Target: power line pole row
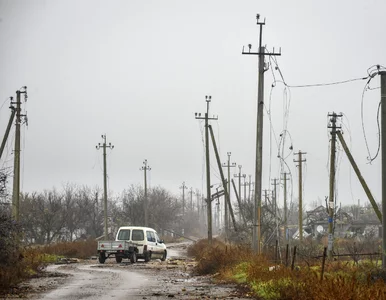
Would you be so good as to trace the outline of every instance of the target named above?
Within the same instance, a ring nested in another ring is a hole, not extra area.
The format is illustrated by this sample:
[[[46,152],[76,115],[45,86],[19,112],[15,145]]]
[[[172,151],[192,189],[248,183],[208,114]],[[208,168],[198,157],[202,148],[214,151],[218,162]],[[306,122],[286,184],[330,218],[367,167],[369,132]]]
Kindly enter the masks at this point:
[[[302,163],[307,161],[302,157],[307,153],[305,152],[301,152],[300,150],[298,151],[300,152],[293,154],[298,156],[298,160],[293,159],[295,160],[293,161],[299,163],[297,166],[299,167],[299,222],[299,229],[298,227],[299,233],[299,239],[301,243],[303,239],[303,214],[302,210],[303,206],[302,192],[303,190],[302,181]]]
[[[261,211],[262,177],[262,161],[263,139],[263,122],[264,100],[264,74],[268,69],[265,65],[265,60],[264,58],[266,55],[275,56],[281,55],[281,53],[275,53],[275,50],[271,53],[266,53],[262,43],[262,33],[263,25],[265,25],[265,20],[262,22],[259,21],[261,15],[257,14],[256,19],[260,30],[259,41],[259,48],[258,52],[251,52],[252,45],[248,44],[249,51],[245,52],[243,48],[242,54],[249,55],[258,55],[258,95],[257,99],[258,103],[257,118],[256,143],[256,155],[255,178],[254,217],[252,243],[253,250],[259,254],[261,251]]]
[[[104,190],[104,238],[108,240],[108,230],[107,209],[107,176],[106,155],[106,148],[108,148],[113,149],[114,147],[110,142],[107,146],[106,139],[106,134],[101,136],[103,140],[103,144],[99,143],[96,147],[97,151],[98,150],[103,147],[103,170]]]

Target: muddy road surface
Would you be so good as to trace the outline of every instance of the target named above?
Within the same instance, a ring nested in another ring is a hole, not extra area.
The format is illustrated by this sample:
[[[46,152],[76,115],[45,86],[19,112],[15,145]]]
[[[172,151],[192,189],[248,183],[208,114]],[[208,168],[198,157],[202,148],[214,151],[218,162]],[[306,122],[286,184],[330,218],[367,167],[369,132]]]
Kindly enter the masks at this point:
[[[107,259],[105,264],[100,264],[95,260],[87,260],[75,263],[48,266],[46,276],[33,279],[24,285],[24,289],[28,287],[28,292],[21,298],[34,299],[66,299],[70,300],[89,299],[112,299],[116,300],[127,299],[232,299],[249,299],[235,285],[215,284],[212,276],[196,276],[192,273],[196,262],[186,256],[186,249],[188,244],[168,244],[168,257],[166,261],[155,260],[147,263],[141,260],[134,264],[124,260],[121,264],[116,263],[114,258]],[[4,299],[20,298],[20,295],[11,295]]]

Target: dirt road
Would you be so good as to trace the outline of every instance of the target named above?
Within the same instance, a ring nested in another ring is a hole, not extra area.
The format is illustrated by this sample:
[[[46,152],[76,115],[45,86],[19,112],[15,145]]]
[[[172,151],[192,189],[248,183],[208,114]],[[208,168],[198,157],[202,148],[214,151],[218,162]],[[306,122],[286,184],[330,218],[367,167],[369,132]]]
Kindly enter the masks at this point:
[[[108,259],[105,264],[100,264],[94,260],[88,260],[72,264],[48,266],[47,271],[51,274],[56,274],[56,277],[37,278],[29,282],[32,292],[27,295],[27,299],[66,299],[70,300],[87,299],[165,299],[244,299],[236,289],[234,285],[217,285],[213,283],[213,278],[209,276],[195,276],[191,273],[196,263],[185,255],[186,244],[169,245],[169,252],[168,259],[164,262],[157,260],[145,263],[141,260],[134,264],[127,262],[117,264],[114,259]]]

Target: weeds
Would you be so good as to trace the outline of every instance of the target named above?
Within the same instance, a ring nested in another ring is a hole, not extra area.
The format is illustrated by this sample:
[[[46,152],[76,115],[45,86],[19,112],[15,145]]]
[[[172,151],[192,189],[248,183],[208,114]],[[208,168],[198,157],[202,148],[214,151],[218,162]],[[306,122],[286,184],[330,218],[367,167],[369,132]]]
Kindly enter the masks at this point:
[[[208,246],[207,241],[201,240],[187,250],[189,254],[196,257],[198,263],[196,271],[200,274],[218,274],[221,279],[241,284],[247,284],[255,297],[266,299],[314,299],[318,300],[337,299],[386,299],[385,273],[379,271],[378,264],[371,260],[351,262],[343,261],[327,261],[325,267],[324,279],[321,278],[321,260],[300,260],[294,271],[282,264],[273,264],[272,257],[261,255],[256,255],[244,247],[228,245],[217,240],[213,240],[212,246]]]

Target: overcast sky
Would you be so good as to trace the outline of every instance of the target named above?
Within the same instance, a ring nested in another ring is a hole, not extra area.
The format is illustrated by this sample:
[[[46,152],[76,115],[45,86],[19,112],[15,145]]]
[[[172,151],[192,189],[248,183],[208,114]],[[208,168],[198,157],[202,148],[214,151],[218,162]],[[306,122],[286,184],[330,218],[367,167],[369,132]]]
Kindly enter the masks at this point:
[[[143,184],[142,162],[146,158],[151,169],[149,176],[151,186],[163,186],[179,197],[182,182],[195,189],[205,189],[203,134],[203,122],[195,119],[194,112],[206,112],[205,95],[211,95],[210,113],[219,117],[212,123],[223,163],[227,161],[227,152],[232,152],[231,161],[242,166],[242,173],[254,176],[256,135],[257,85],[257,56],[241,55],[242,46],[252,43],[252,51],[256,51],[258,39],[257,13],[267,20],[263,32],[263,43],[269,50],[282,48],[282,55],[276,60],[287,84],[298,85],[335,82],[367,76],[367,69],[375,64],[386,65],[385,14],[386,2],[382,0],[304,1],[144,1],[0,0],[0,132],[2,137],[10,114],[8,96],[15,96],[15,91],[25,84],[28,88],[28,103],[22,107],[27,110],[29,123],[22,131],[22,192],[29,192],[61,187],[68,182],[102,187],[102,150],[95,149],[104,133],[115,148],[108,151],[109,190],[116,196],[131,184]],[[272,89],[273,78],[282,79],[272,64],[265,77],[264,162],[263,189],[271,188],[270,179],[279,178],[281,170],[277,143],[283,130],[289,133],[281,150],[292,175],[293,190],[292,199],[298,201],[298,171],[293,160],[299,150],[306,152],[304,170],[304,201],[309,209],[313,202],[328,195],[328,178],[329,134],[327,114],[334,111],[343,113],[342,124],[346,140],[377,201],[381,201],[380,156],[370,166],[361,124],[361,99],[366,80],[334,86],[284,89],[284,85],[279,83]],[[337,198],[342,204],[369,203],[343,152],[338,150]],[[373,89],[364,93],[363,112],[367,140],[373,156],[378,146],[377,110],[381,90]],[[13,132],[0,166],[12,167]],[[212,159],[212,184],[220,181],[213,154]],[[378,75],[370,84],[371,89],[379,87]],[[233,167],[232,174],[239,170]]]

